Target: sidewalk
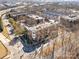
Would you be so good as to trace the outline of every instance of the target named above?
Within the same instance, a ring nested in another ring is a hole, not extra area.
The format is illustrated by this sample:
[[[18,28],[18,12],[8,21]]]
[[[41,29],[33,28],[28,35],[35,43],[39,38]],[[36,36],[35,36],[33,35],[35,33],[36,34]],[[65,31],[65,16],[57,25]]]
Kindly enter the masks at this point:
[[[9,40],[1,33],[0,34],[0,41],[4,44],[8,44]]]

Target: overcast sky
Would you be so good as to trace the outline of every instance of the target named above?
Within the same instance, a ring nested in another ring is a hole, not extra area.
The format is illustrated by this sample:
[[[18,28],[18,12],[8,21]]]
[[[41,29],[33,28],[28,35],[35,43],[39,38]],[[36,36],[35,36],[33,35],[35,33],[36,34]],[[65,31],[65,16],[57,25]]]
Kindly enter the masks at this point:
[[[57,0],[60,1],[79,1],[77,0]],[[52,1],[54,0],[50,0]]]
[[[48,2],[59,1],[79,1],[79,0],[0,0],[0,3],[8,1],[6,2],[17,2],[20,1],[18,2],[23,1],[35,1],[44,2]]]

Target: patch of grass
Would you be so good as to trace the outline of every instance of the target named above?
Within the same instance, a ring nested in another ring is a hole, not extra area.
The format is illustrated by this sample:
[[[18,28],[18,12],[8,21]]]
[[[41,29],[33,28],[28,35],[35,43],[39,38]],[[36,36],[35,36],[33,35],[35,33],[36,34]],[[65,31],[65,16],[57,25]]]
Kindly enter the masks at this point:
[[[15,35],[19,35],[24,34],[27,30],[26,29],[21,27],[19,23],[16,22],[13,18],[9,18],[9,22],[11,23],[14,28],[14,31]]]
[[[1,18],[0,19],[0,31],[4,30],[2,28],[3,25],[1,24],[3,24]]]
[[[2,34],[7,38],[10,40],[11,40],[11,39],[6,28],[7,27],[3,27],[3,31]]]

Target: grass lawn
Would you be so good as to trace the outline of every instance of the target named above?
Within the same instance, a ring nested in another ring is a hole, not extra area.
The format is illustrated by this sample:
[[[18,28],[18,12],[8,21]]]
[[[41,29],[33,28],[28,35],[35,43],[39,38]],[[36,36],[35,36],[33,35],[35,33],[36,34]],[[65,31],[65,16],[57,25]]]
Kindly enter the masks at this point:
[[[22,28],[19,23],[18,23],[12,18],[10,18],[9,21],[12,25],[14,27],[14,31],[15,35],[17,35],[24,34],[26,31],[26,29]]]
[[[2,34],[7,38],[10,40],[11,40],[11,39],[6,28],[7,27],[3,27],[3,31]]]
[[[0,33],[2,30],[2,21],[0,17]]]

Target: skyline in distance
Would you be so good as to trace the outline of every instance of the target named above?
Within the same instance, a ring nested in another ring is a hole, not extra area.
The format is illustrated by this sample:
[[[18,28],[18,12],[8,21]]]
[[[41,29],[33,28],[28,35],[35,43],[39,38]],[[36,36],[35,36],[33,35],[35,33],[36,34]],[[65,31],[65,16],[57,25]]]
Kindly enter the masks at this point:
[[[25,2],[29,1],[40,2],[54,2],[58,1],[56,2],[68,1],[79,1],[79,0],[0,0],[0,3],[8,2],[9,3],[15,3],[13,2],[17,3],[15,2],[21,2],[25,1]]]

